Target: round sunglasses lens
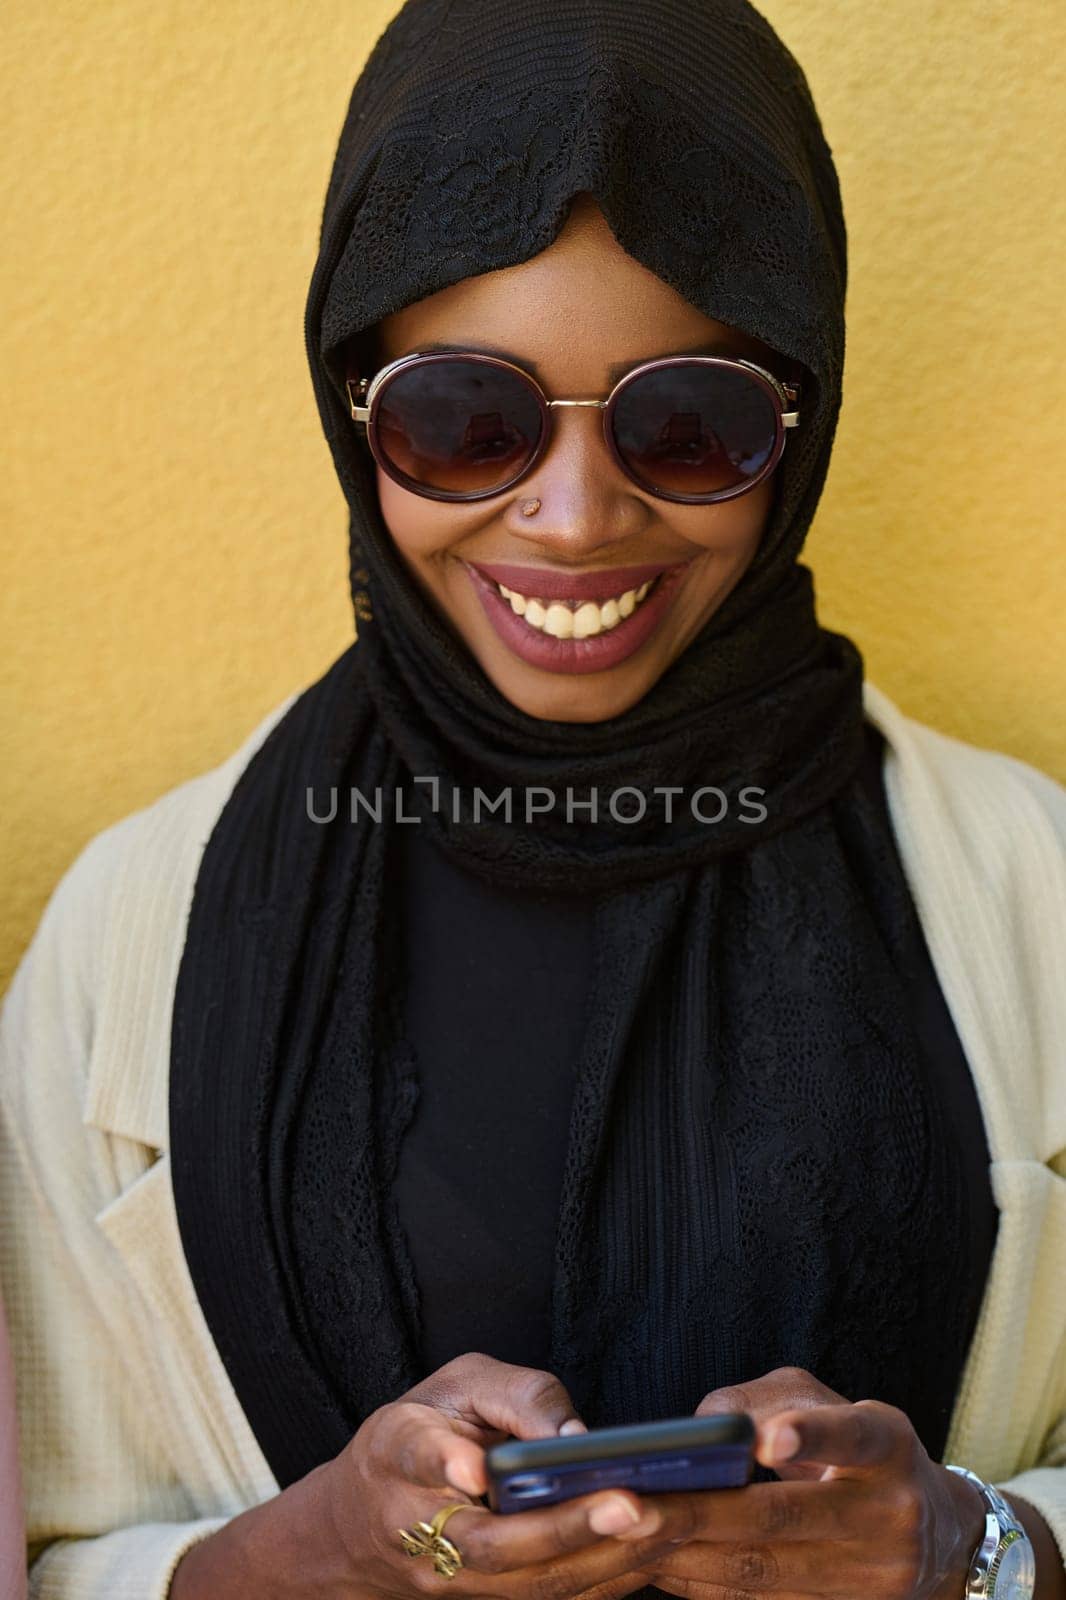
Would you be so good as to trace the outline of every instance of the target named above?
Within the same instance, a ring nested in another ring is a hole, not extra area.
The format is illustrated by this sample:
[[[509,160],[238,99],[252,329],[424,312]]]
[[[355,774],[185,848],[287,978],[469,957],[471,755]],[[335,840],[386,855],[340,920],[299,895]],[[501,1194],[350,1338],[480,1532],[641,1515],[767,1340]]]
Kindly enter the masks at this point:
[[[459,497],[494,491],[514,479],[531,458],[542,432],[542,413],[535,393],[514,370],[488,362],[459,357],[428,359],[398,370],[384,385],[376,412],[376,446],[401,477],[417,487]]]
[[[633,378],[619,394],[614,411],[613,429],[616,446],[628,469],[651,489],[679,496],[710,497],[734,493],[760,474],[773,454],[778,438],[777,409],[763,381],[738,369],[695,361],[657,368]]]

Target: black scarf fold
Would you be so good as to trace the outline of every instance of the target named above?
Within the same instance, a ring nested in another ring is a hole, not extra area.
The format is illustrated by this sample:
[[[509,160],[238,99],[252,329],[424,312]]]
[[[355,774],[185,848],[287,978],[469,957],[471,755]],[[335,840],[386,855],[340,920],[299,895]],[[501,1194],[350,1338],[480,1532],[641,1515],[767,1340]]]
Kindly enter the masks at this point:
[[[691,1409],[709,1387],[746,1377],[775,1311],[763,1288],[791,1262],[787,1217],[824,1211],[827,1234],[809,1269],[845,1294],[870,1264],[834,1238],[834,1183],[783,1141],[772,1204],[783,1213],[779,1233],[744,1192],[738,1158],[761,1102],[774,1139],[790,1124],[775,1096],[802,1104],[796,1137],[861,1130],[878,1205],[872,1228],[893,1241],[883,1279],[914,1316],[915,1270],[931,1291],[952,1285],[956,1265],[930,1238],[930,1216],[940,1214],[949,1240],[955,1202],[935,1111],[926,1106],[906,996],[908,943],[918,936],[885,834],[854,781],[863,754],[862,661],[852,642],[817,625],[810,572],[797,560],[825,481],[841,398],[847,249],[835,169],[801,70],[762,18],[738,0],[410,0],[379,41],[356,85],[335,160],[306,315],[307,350],[323,424],[350,511],[352,592],[359,638],[291,707],[243,773],[207,844],[197,881],[174,1003],[170,1109],[174,1189],[189,1268],[219,1349],[271,1466],[284,1485],[341,1449],[364,1416],[417,1379],[411,1330],[418,1302],[388,1191],[399,1137],[417,1098],[417,1068],[404,1044],[389,889],[391,822],[350,821],[347,794],[404,791],[404,808],[452,858],[513,890],[584,891],[596,902],[596,980],[577,1084],[557,1238],[553,1362],[592,1424]],[[538,722],[507,702],[408,577],[381,518],[371,468],[345,408],[340,346],[385,314],[464,277],[528,259],[551,242],[578,191],[592,190],[623,247],[710,316],[751,334],[807,367],[802,413],[777,472],[777,498],[755,562],[688,649],[630,712],[597,725]],[[473,785],[566,788],[673,785],[765,788],[765,823],[664,821],[652,807],[643,822],[475,821],[450,801]],[[789,1360],[821,1362],[824,1382],[892,1387],[891,1371],[814,1320]],[[627,1195],[654,1196],[653,1260],[621,1249]],[[313,1234],[330,1262],[309,1300],[299,1244]],[[747,1291],[740,1264],[742,1245],[763,1249],[763,1276]],[[856,878],[849,838],[884,877],[881,889]],[[964,1334],[945,1323],[942,1377],[954,1371]],[[341,1332],[353,1356],[340,1369],[329,1354]],[[670,1303],[669,1286],[685,1280],[691,1303]],[[412,778],[438,776],[439,805]],[[652,1271],[666,1298],[646,1301]]]

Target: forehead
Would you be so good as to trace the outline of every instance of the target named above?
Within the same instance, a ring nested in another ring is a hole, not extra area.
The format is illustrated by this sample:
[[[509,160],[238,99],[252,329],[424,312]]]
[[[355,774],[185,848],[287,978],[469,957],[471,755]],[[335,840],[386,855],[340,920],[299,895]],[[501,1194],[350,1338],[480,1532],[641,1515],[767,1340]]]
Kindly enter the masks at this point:
[[[625,367],[654,356],[685,351],[744,355],[766,362],[776,354],[756,338],[709,317],[620,247],[599,208],[581,196],[552,245],[526,262],[463,279],[382,319],[366,343],[381,363],[428,346],[479,349],[523,362],[550,383],[600,383],[612,381]]]

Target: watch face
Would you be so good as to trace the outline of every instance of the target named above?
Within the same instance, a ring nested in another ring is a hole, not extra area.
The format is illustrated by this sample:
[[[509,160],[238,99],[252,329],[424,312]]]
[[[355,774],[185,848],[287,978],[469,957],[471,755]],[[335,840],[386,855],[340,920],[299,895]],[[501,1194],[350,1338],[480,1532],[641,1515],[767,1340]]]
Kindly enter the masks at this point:
[[[996,1568],[993,1592],[994,1600],[1032,1600],[1035,1584],[1035,1559],[1031,1543],[1026,1536],[1020,1535],[1005,1547]]]

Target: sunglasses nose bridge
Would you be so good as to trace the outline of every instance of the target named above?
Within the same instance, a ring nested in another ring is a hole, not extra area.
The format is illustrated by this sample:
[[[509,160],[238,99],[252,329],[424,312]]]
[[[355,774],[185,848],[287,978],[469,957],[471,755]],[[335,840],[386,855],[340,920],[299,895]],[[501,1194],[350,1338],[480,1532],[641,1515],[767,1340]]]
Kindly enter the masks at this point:
[[[512,533],[540,557],[574,566],[607,561],[612,553],[629,544],[646,523],[648,514],[641,506],[626,473],[620,477],[611,469],[613,452],[606,448],[600,419],[606,415],[603,406],[594,403],[581,409],[599,412],[599,420],[547,428],[538,453],[523,472],[520,493],[517,481],[508,488],[517,492],[518,515],[508,518]],[[541,517],[529,521],[521,509],[530,495],[535,495],[534,509],[544,508]]]
[[[548,417],[548,426],[543,434],[536,462],[530,465],[536,465],[550,447],[552,439],[552,413],[556,408],[569,409],[587,409],[599,411],[605,440],[606,440],[608,401],[603,399],[588,399],[554,398],[545,400],[545,405]]]
[[[616,446],[612,434],[613,402],[617,393],[617,386],[609,398],[568,398],[550,399],[545,402],[549,417],[549,425],[542,440],[536,460],[529,465],[537,468],[550,447],[551,439],[551,412],[555,407],[597,410],[600,414],[599,449],[605,449],[612,463],[629,483],[631,489],[633,485],[645,493],[649,492],[650,486],[642,481],[630,470]]]

